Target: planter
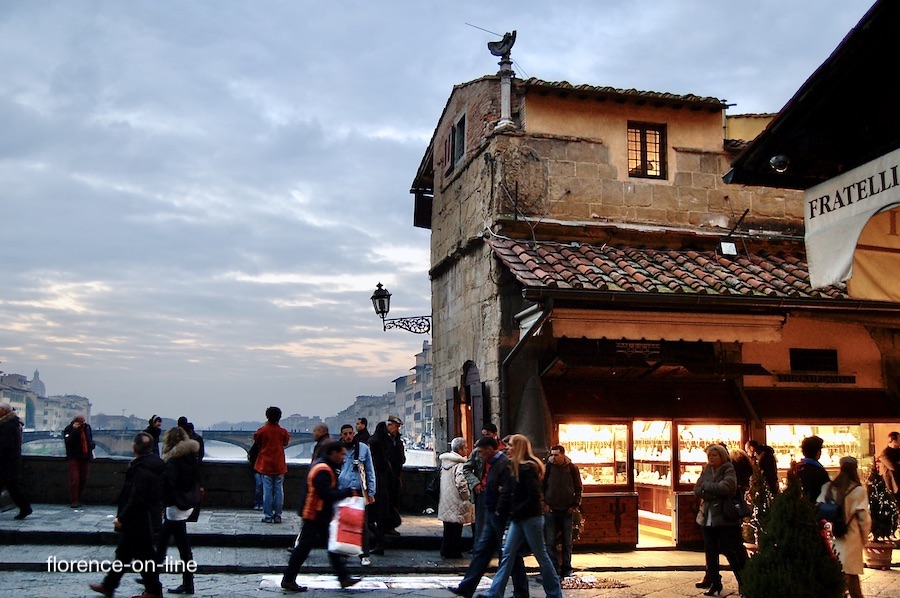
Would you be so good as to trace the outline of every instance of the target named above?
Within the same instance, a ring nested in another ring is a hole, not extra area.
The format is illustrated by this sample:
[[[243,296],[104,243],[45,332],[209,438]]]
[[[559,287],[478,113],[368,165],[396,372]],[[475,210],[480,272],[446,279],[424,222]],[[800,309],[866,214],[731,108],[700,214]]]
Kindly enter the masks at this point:
[[[864,551],[865,563],[867,567],[874,569],[888,570],[891,566],[892,556],[894,545],[892,542],[870,542],[865,545]]]

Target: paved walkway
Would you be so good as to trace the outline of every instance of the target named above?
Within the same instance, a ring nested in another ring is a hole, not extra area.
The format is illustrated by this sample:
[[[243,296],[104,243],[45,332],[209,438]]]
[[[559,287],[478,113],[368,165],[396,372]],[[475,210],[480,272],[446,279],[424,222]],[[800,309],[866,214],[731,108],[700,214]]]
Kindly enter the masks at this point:
[[[35,505],[35,514],[23,521],[14,521],[15,510],[0,513],[0,596],[35,598],[91,596],[86,584],[100,579],[101,574],[68,572],[69,563],[96,563],[112,559],[117,536],[110,531],[114,507],[97,506],[74,510],[65,505]],[[197,595],[210,597],[283,595],[277,584],[288,557],[286,550],[300,526],[296,513],[286,514],[282,525],[262,524],[260,514],[250,510],[217,509],[205,511],[197,523],[188,525],[198,566]],[[576,553],[572,562],[584,584],[610,586],[564,590],[566,597],[598,597],[602,596],[663,598],[700,595],[694,584],[702,575],[704,555],[700,552],[660,549],[617,552]],[[446,588],[457,584],[469,561],[441,559],[437,551],[442,525],[432,516],[405,516],[400,536],[395,538],[384,556],[372,556],[372,567],[361,567],[351,561],[355,573],[364,577],[364,583],[351,591],[399,595],[452,598]],[[298,581],[312,589],[305,596],[330,595],[340,592],[330,571],[324,550],[314,550]],[[862,588],[866,597],[900,597],[900,571],[865,571]],[[141,591],[132,576],[126,576],[117,595],[128,596]],[[544,595],[535,579],[536,563],[531,557],[525,561],[532,575],[532,596]],[[166,588],[180,584],[180,576],[169,574],[162,576]],[[737,595],[732,575],[725,573],[726,594]],[[169,555],[178,555],[173,546]]]

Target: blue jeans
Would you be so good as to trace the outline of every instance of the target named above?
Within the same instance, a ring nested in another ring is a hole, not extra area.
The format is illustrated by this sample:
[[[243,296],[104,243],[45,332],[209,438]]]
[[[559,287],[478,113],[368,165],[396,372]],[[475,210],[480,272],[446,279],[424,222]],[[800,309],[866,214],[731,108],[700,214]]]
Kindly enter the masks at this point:
[[[254,500],[253,508],[255,509],[259,508],[260,510],[263,506],[263,475],[259,473],[254,471],[254,479],[255,483]]]
[[[573,514],[567,511],[551,511],[544,514],[544,521],[545,543],[552,562],[561,575],[569,575],[572,571],[573,525]],[[562,544],[562,561],[559,565],[559,555],[557,549],[557,544]]]
[[[494,513],[486,512],[480,536],[476,541],[472,553],[472,558],[464,576],[458,587],[460,594],[467,597],[473,596],[481,578],[487,569],[491,560],[502,544],[502,539],[505,526],[505,521]],[[521,556],[517,551],[513,558],[509,559],[511,563],[509,567],[513,580],[514,588],[514,596],[528,597],[528,583],[523,561]],[[543,539],[537,545],[543,548]]]
[[[543,588],[548,598],[562,598],[561,585],[554,565],[551,561],[544,542],[543,526],[544,522],[543,516],[539,515],[528,519],[510,522],[499,568],[486,595],[491,598],[502,598],[517,555],[523,543],[528,542],[539,565]]]
[[[269,518],[274,516],[281,517],[283,504],[283,483],[284,475],[263,475],[263,499],[264,517]]]

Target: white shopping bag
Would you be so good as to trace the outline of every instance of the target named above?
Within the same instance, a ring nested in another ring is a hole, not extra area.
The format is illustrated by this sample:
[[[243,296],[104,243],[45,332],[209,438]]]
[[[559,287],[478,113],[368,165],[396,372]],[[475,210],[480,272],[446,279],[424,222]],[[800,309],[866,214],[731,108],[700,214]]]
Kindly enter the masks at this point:
[[[328,551],[352,556],[356,556],[362,553],[363,532],[366,502],[364,497],[348,497],[338,502],[335,507],[334,515],[330,524],[329,533]]]

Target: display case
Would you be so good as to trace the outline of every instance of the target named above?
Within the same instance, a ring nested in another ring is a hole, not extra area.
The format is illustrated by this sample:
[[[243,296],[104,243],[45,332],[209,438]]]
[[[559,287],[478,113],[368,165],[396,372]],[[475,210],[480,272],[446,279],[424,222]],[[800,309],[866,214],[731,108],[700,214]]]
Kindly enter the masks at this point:
[[[742,435],[742,426],[738,424],[679,424],[677,428],[678,450],[678,484],[682,486],[694,486],[707,462],[706,448],[715,443],[723,443],[730,449],[743,448]]]
[[[634,454],[634,479],[636,484],[670,487],[672,470],[671,431],[671,421],[644,421],[636,420],[633,424]]]
[[[814,435],[821,437],[824,443],[819,462],[828,470],[832,477],[838,472],[840,457],[847,456],[861,458],[863,443],[868,444],[868,438],[863,438],[866,427],[859,425],[766,425],[766,443],[773,448],[779,470],[785,471],[790,468],[791,462],[802,460],[801,443],[804,438]]]
[[[561,423],[558,430],[559,444],[565,447],[567,456],[579,467],[583,484],[587,486],[628,486],[628,457],[629,449],[628,426],[624,424],[583,424]]]

